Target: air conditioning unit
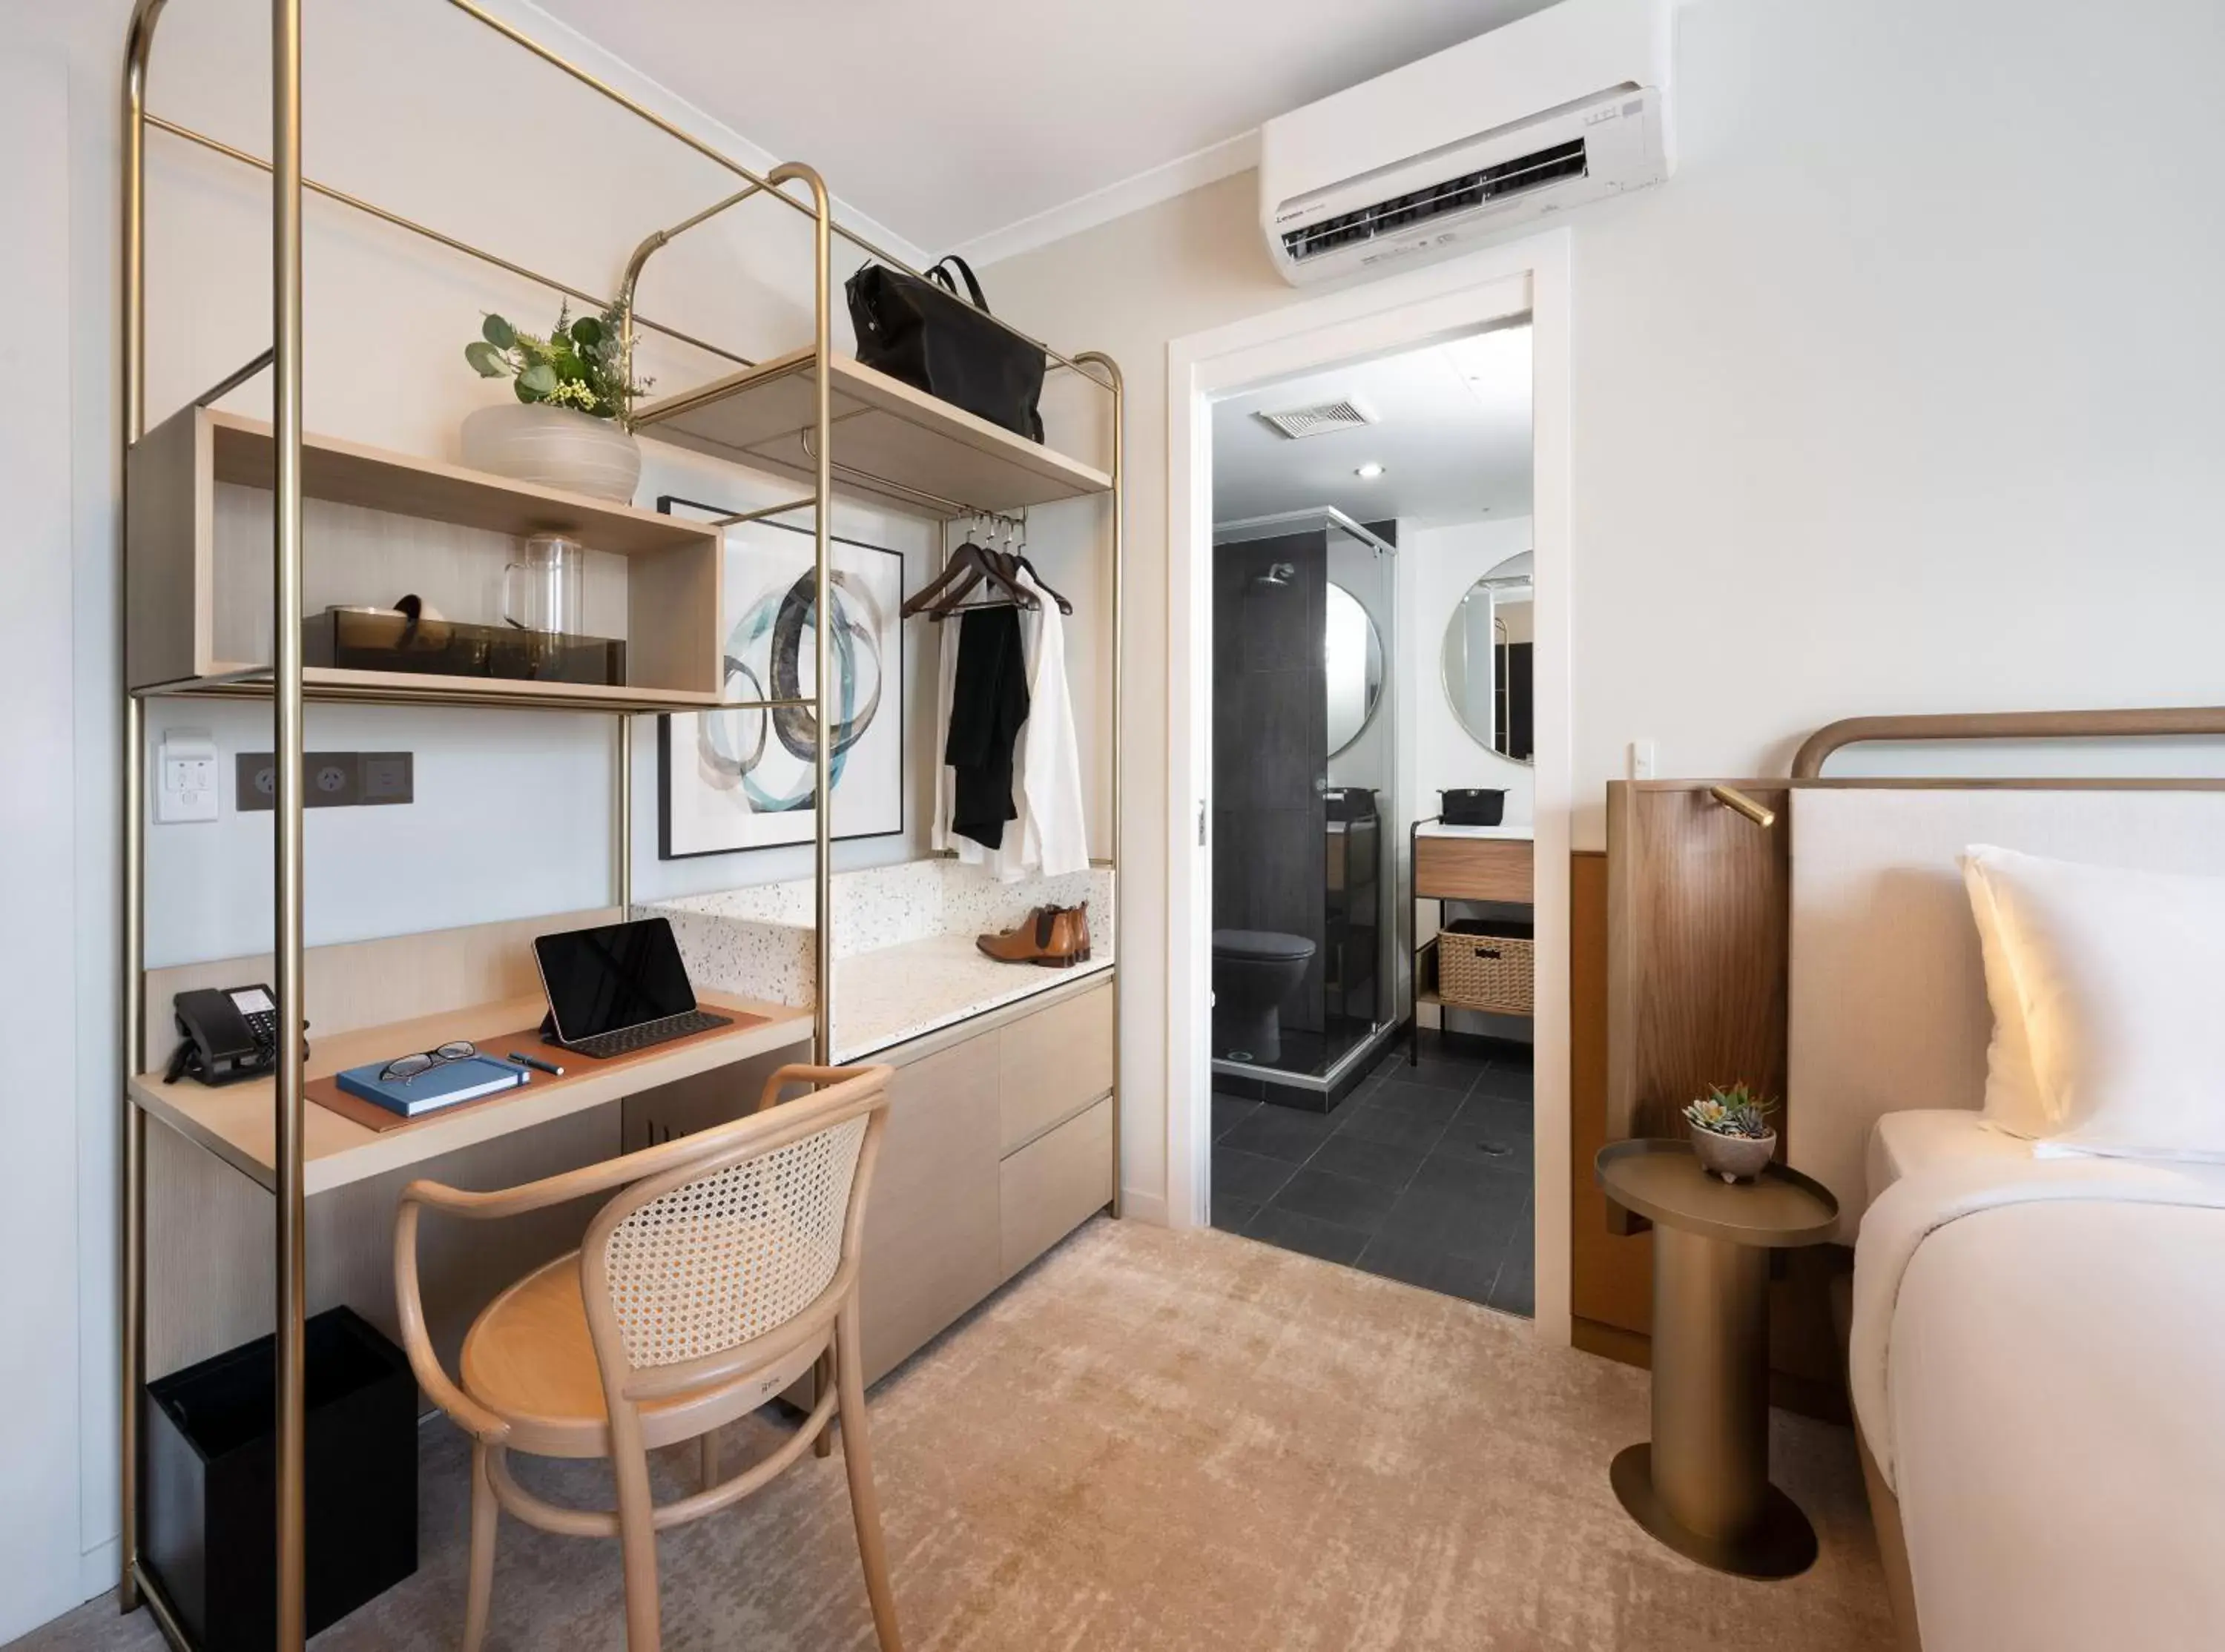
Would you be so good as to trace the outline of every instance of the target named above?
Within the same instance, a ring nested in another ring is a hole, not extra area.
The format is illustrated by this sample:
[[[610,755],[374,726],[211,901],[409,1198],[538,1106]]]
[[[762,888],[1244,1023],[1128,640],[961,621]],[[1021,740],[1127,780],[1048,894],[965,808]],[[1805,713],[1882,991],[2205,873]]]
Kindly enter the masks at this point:
[[[1261,131],[1259,175],[1263,225],[1271,253],[1287,281],[1303,284],[1448,252],[1519,224],[1662,180],[1673,168],[1668,101],[1671,0],[1563,0],[1525,18],[1265,123]]]

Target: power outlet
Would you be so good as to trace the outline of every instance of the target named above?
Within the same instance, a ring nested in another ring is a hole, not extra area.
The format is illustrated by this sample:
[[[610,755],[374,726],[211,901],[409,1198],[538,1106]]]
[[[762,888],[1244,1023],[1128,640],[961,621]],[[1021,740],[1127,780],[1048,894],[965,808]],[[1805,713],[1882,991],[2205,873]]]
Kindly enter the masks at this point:
[[[217,750],[209,731],[202,730],[165,730],[158,750],[155,812],[158,823],[212,821],[219,818]]]
[[[406,804],[414,801],[414,756],[406,752],[307,752],[303,757],[304,806],[312,808],[374,805]],[[241,753],[237,756],[236,798],[242,812],[268,812],[275,807],[275,757],[271,753]]]

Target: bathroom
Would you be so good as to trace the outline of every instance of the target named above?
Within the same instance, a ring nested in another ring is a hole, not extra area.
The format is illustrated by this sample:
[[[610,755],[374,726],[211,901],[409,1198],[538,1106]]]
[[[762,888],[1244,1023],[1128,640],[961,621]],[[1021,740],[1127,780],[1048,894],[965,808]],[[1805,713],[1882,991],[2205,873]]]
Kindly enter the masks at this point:
[[[1518,324],[1249,389],[1215,403],[1214,426],[1213,700],[1212,889],[1213,1222],[1220,1227],[1512,1313],[1532,1304],[1531,772],[1531,379],[1528,326]]]

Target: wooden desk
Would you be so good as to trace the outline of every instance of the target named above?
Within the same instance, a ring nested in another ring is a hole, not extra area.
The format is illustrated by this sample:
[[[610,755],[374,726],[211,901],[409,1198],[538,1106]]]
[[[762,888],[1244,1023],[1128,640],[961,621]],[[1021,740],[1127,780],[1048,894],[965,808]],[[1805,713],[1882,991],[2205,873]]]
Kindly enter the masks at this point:
[[[529,1084],[496,1101],[428,1117],[392,1130],[373,1131],[311,1101],[306,1104],[305,1188],[310,1197],[808,1040],[810,1010],[706,991],[698,996],[707,1008],[764,1018],[700,1037],[605,1060],[577,1056],[561,1078],[536,1073]],[[133,1102],[267,1189],[276,1188],[274,1083],[265,1079],[215,1089],[186,1079],[171,1085],[152,1073],[136,1075],[129,1083]],[[313,1041],[307,1076],[313,1079],[456,1040],[470,1040],[498,1057],[517,1047],[497,1037],[536,1024],[547,1006],[537,993],[333,1035]]]

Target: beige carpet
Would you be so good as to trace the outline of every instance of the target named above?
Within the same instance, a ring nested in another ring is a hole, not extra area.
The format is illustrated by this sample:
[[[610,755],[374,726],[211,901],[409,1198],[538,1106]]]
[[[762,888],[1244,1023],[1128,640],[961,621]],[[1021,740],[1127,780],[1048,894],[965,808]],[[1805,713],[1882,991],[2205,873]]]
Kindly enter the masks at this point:
[[[1646,1431],[1645,1377],[1635,1370],[1537,1342],[1527,1322],[1237,1237],[1095,1221],[874,1394],[872,1412],[897,1598],[911,1649],[1255,1652],[1620,1649],[1824,1652],[1889,1644],[1886,1608],[1849,1434],[1778,1415],[1773,1440],[1777,1478],[1816,1522],[1822,1554],[1805,1577],[1768,1586],[1707,1573],[1655,1544],[1624,1516],[1607,1484],[1609,1458]],[[674,1649],[871,1649],[840,1460],[809,1459],[745,1507],[662,1539],[666,1646]],[[621,1643],[615,1545],[542,1535],[504,1522],[491,1647],[612,1648]],[[453,1428],[426,1426],[421,1573],[316,1641],[326,1649],[453,1646],[460,1624],[464,1453]],[[152,1627],[98,1602],[18,1644],[40,1652],[158,1646]],[[577,1465],[536,1480],[580,1497],[597,1481]],[[674,1455],[661,1495],[683,1488],[688,1459]]]

